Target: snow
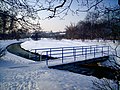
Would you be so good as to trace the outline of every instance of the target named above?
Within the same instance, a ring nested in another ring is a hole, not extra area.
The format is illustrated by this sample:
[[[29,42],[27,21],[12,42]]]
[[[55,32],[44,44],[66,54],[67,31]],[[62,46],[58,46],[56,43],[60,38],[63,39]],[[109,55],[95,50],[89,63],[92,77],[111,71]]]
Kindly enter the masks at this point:
[[[48,39],[43,39],[45,38],[42,39],[38,41],[30,40],[25,42],[21,44],[21,47],[25,49],[30,51],[32,49],[37,49],[46,48],[50,48],[65,47],[69,47],[80,46],[95,45],[99,45],[102,44],[100,45],[106,44],[104,42],[100,43],[99,41],[99,43],[95,41],[90,43],[91,42],[85,41],[87,42],[83,42],[80,40],[68,40],[64,39],[62,40]]]
[[[92,85],[92,80],[96,77],[82,75],[73,73],[72,72],[56,70],[52,69],[50,69],[46,66],[44,61],[42,62],[36,62],[25,59],[22,58],[14,55],[7,52],[7,53],[2,59],[4,58],[4,60],[1,60],[0,63],[0,90],[9,90],[7,89],[14,90],[90,90],[90,89]],[[8,56],[10,57],[5,57]]]
[[[45,61],[37,62],[20,57],[15,55],[8,52],[6,52],[6,55],[1,58],[0,63],[0,90],[92,90],[92,85],[93,87],[92,81],[95,80],[100,80],[92,76],[87,76],[70,72],[68,71],[58,70],[54,69],[50,69],[46,66]],[[33,48],[51,47],[57,47],[68,46],[85,45],[102,44],[102,43],[103,42],[99,43],[95,41],[91,42],[91,43],[87,41],[88,42],[82,42],[79,40],[73,40],[75,41],[69,40],[60,40],[62,41],[47,39],[43,39],[39,41],[34,41],[29,39],[29,41],[24,42],[21,46],[29,50]],[[8,40],[2,41],[1,39],[0,43],[0,47],[5,47],[12,43],[19,42],[21,41],[12,40]],[[23,41],[25,40],[20,40]]]
[[[26,39],[20,39],[19,41],[17,40],[0,40],[0,47],[6,48],[7,46],[13,43],[23,42],[31,39],[28,39],[30,38]]]

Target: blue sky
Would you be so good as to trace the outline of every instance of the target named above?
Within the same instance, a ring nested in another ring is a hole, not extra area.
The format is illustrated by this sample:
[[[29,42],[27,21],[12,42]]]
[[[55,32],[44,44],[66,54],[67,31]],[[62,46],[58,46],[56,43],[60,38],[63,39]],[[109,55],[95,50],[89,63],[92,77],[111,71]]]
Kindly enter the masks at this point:
[[[77,24],[80,20],[84,20],[85,16],[86,16],[86,12],[80,12],[79,15],[71,15],[73,14],[69,12],[67,16],[64,17],[64,19],[57,18],[49,19],[42,20],[41,18],[40,23],[43,31],[51,31],[55,32],[60,31],[65,31],[65,27],[70,25],[70,23]],[[117,0],[104,0],[105,5],[110,6],[111,6],[114,5],[112,6],[117,5]],[[74,8],[72,9],[77,8],[76,6],[76,2],[74,2],[71,8]],[[40,13],[41,17],[43,17],[48,14],[44,13]]]

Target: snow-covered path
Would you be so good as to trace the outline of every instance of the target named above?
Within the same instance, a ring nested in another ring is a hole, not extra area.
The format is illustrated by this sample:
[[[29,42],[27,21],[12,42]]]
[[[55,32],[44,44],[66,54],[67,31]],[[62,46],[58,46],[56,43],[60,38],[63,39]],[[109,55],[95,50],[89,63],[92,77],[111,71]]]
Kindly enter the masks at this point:
[[[92,80],[96,79],[94,78],[96,77],[82,75],[73,73],[72,72],[56,70],[54,69],[50,69],[46,66],[44,61],[42,62],[36,62],[25,59],[22,58],[15,55],[11,54],[7,52],[6,56],[2,57],[7,60],[0,61],[0,90],[90,90],[92,86]],[[7,56],[11,56],[12,57],[11,59],[13,60],[9,60],[8,61]],[[5,64],[7,65],[3,65],[3,63]],[[18,59],[19,61],[15,60]],[[9,65],[6,64],[10,63],[9,64]],[[10,61],[12,62],[9,62]]]

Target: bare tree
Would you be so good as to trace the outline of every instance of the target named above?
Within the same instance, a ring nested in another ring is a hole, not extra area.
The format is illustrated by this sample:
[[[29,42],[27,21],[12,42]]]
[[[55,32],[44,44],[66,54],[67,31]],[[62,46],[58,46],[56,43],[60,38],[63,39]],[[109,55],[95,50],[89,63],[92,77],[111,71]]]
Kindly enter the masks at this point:
[[[62,17],[66,16],[68,13],[69,12],[73,12],[71,13],[78,14],[80,12],[86,12],[94,8],[94,9],[99,7],[99,4],[104,0],[79,0],[81,1],[77,0],[41,0],[43,1],[39,0],[33,0],[35,1],[29,0],[1,0],[0,3],[0,8],[2,11],[6,11],[10,13],[10,15],[13,15],[17,17],[15,19],[20,22],[21,21],[23,21],[30,24],[30,23],[29,19],[32,18],[33,20],[37,19],[41,19],[41,17],[39,17],[40,13],[46,12],[47,14],[48,15],[44,18]],[[77,8],[73,8],[72,5],[76,4]]]
[[[120,21],[120,6],[116,6],[116,7],[105,8],[105,11],[104,18],[107,19],[108,23],[108,27],[111,31],[111,35],[114,43],[116,42],[114,41],[120,38],[119,35],[120,37],[120,32],[119,27],[120,29],[120,23],[119,25]]]
[[[71,23],[71,25],[70,26],[66,26],[65,30],[66,28],[66,38],[69,39],[79,39],[79,35],[78,37],[79,33],[77,29],[76,25],[75,25]]]

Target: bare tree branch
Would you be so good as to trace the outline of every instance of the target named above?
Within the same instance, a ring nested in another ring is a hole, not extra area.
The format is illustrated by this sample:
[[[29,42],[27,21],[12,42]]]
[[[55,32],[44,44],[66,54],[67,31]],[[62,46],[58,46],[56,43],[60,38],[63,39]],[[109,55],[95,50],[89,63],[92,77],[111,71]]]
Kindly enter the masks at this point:
[[[95,7],[103,1],[103,0],[98,1],[100,0],[97,1],[97,2],[89,7],[87,8],[89,9],[83,10],[78,10],[76,11],[82,12],[86,12],[90,11],[93,7]],[[88,1],[90,0],[87,0],[87,4],[88,6]]]

